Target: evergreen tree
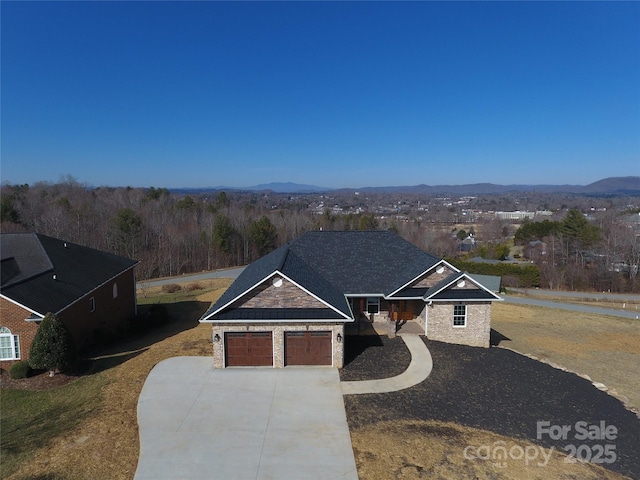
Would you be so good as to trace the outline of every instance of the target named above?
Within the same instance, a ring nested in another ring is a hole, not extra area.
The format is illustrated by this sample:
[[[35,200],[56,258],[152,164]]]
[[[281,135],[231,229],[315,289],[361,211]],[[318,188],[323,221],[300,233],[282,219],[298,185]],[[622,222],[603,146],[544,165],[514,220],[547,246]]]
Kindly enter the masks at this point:
[[[271,222],[267,216],[262,216],[259,220],[252,222],[249,228],[249,236],[257,252],[258,256],[262,256],[268,253],[272,250],[276,248],[277,238],[277,231],[275,227]]]
[[[72,366],[75,362],[77,353],[74,342],[70,332],[64,324],[57,316],[52,313],[47,313],[41,323],[37,331],[30,349],[29,358],[29,365],[35,369],[48,369],[50,372],[50,377],[54,375],[56,370],[63,370]]]

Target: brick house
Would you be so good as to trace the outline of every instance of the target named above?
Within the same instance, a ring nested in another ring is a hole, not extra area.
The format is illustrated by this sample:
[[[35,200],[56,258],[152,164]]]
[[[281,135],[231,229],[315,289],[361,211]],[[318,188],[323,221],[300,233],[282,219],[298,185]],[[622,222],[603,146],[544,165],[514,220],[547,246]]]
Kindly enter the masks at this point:
[[[134,269],[137,261],[42,235],[30,234],[0,234],[1,245],[0,326],[0,365],[5,368],[15,361],[28,359],[29,350],[39,324],[47,313],[55,313],[70,331],[79,350],[85,350],[100,341],[120,333],[125,323],[135,315],[137,310]]]
[[[358,327],[360,322],[384,322],[395,327],[395,322],[413,321],[420,325],[428,338],[441,341],[483,347],[489,347],[492,302],[502,298],[466,273],[461,272],[447,262],[423,251],[394,233],[386,231],[346,231],[342,232],[314,231],[303,235],[249,265],[245,270],[201,318],[199,322],[212,324],[214,367],[241,366],[331,365],[338,368],[343,367],[345,326]]]

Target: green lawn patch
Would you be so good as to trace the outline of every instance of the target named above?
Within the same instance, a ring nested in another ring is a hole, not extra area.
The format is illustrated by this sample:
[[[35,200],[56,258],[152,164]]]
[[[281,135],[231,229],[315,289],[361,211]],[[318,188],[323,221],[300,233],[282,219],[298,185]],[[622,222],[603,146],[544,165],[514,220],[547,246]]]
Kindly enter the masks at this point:
[[[5,478],[17,470],[20,464],[28,461],[38,449],[44,447],[57,437],[67,434],[88,417],[97,413],[101,406],[101,389],[106,383],[106,377],[100,373],[78,379],[64,386],[47,390],[24,390],[0,389],[1,410],[0,427],[1,434],[0,445],[1,464],[0,477]]]

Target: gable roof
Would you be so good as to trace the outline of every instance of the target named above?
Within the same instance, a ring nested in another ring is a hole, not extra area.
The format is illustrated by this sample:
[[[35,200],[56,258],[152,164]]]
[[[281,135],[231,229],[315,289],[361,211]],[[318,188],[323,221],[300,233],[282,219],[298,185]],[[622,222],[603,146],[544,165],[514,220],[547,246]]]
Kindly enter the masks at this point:
[[[413,289],[406,286],[436,266],[443,263],[453,269],[448,263],[423,251],[401,237],[389,231],[310,231],[250,264],[201,318],[201,322],[244,320],[297,319],[338,319],[354,321],[347,296],[388,296],[400,292],[418,298],[430,299],[429,295],[438,295],[433,300],[438,300],[447,295],[455,299],[459,295],[448,288],[456,279],[467,278],[478,286],[478,290],[466,290],[466,295],[475,295],[477,300],[494,300],[499,298],[465,273],[457,272],[430,289],[425,288]],[[244,309],[236,302],[274,275],[282,275],[311,295],[323,302],[330,309],[329,315],[320,313],[317,309],[296,309],[290,312],[280,309],[276,313],[270,309]]]
[[[138,261],[42,235],[41,234],[0,234],[1,244],[2,274],[0,293],[8,299],[39,315],[43,315],[49,312],[57,313],[118,275],[135,266]],[[7,265],[8,272],[4,272]]]
[[[491,301],[498,300],[502,300],[501,298],[465,272],[458,272],[450,275],[435,285],[428,289],[424,296],[424,301],[471,301],[486,300]],[[468,281],[477,287],[473,289],[461,288],[455,288],[454,285],[461,281],[464,282]]]
[[[291,242],[290,248],[304,260],[312,268],[346,295],[386,295],[402,287],[409,281],[416,278],[441,260],[431,255],[390,231],[309,231]]]
[[[232,284],[201,318],[201,322],[216,320],[242,320],[246,319],[259,320],[269,320],[274,318],[274,311],[270,309],[247,309],[234,307],[234,303],[256,287],[270,278],[281,275],[326,305],[327,309],[292,309],[286,317],[290,319],[307,320],[336,319],[344,321],[352,319],[352,314],[348,303],[343,293],[321,276],[292,251],[289,245],[284,245],[254,262],[245,269]],[[278,309],[280,320],[285,313],[283,309]]]
[[[250,314],[246,312],[240,312],[238,308],[233,308],[232,304],[266,280],[277,275],[283,276],[325,304],[330,312],[329,317],[347,320],[351,318],[351,310],[345,296],[334,286],[322,277],[291,250],[288,244],[283,246],[260,258],[247,267],[213,305],[205,312],[200,321],[209,321],[214,315],[218,319],[238,319],[251,317],[257,320],[257,308]],[[260,309],[264,316],[268,318],[272,317],[272,312],[267,309]],[[308,311],[305,316],[318,319],[317,312]],[[227,308],[224,314],[220,313]]]

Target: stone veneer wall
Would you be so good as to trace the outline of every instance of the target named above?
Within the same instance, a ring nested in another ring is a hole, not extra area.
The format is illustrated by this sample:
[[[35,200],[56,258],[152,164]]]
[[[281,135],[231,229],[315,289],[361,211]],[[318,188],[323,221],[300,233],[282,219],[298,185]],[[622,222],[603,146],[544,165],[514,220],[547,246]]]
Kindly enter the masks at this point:
[[[416,288],[425,287],[430,287],[440,282],[452,274],[455,271],[443,265],[444,269],[443,273],[438,273],[434,270],[428,275],[417,280],[411,286]]]
[[[274,286],[270,278],[234,303],[234,305],[242,305],[243,308],[327,308],[327,305],[317,299],[284,278],[282,278],[282,285],[278,287]]]
[[[345,337],[343,324],[322,323],[314,324],[295,323],[279,324],[243,324],[214,324],[212,330],[212,341],[217,333],[222,339],[218,342],[213,341],[213,350],[214,368],[225,368],[224,334],[227,332],[272,332],[274,368],[283,368],[285,364],[284,339],[284,332],[305,331],[332,331],[332,339],[333,367],[342,368],[344,360],[344,345]],[[342,338],[342,342],[336,341],[339,333]]]
[[[458,302],[448,302],[438,303],[434,302],[431,307],[427,307],[426,317],[427,325],[426,334],[428,339],[452,343],[473,346],[486,347],[490,347],[491,309],[491,302],[466,303],[467,309],[466,327],[453,327],[453,314],[454,306]]]

